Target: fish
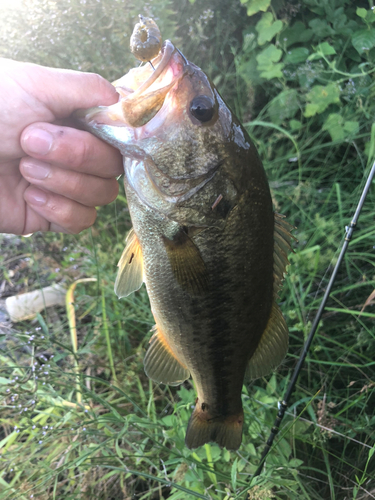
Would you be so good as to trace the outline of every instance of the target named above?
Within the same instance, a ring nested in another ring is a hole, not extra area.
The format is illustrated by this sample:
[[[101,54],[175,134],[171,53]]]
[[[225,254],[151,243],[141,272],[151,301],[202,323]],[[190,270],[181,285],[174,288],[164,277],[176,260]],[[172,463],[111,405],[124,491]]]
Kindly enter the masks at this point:
[[[115,284],[115,291],[119,298],[127,296],[140,288],[145,283],[155,321],[150,342],[144,358],[144,369],[148,377],[160,384],[179,385],[192,376],[197,392],[195,407],[187,426],[185,445],[192,450],[211,441],[230,450],[236,450],[241,446],[244,417],[241,395],[244,381],[258,378],[268,374],[282,362],[288,350],[288,328],[277,302],[291,251],[292,228],[281,214],[274,213],[268,180],[260,158],[246,131],[204,72],[185,57],[171,41],[165,39],[160,51],[149,64],[134,68],[114,83],[120,96],[118,103],[79,111],[77,115],[86,129],[120,150],[124,160],[124,185],[133,227],[127,237]]]

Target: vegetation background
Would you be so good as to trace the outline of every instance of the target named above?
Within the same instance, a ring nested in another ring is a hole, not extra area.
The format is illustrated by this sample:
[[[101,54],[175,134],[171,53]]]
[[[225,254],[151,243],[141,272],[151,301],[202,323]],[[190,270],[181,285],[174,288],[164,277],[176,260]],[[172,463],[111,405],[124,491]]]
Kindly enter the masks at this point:
[[[321,324],[298,383],[282,429],[270,453],[262,477],[251,480],[281,399],[338,255],[338,250],[374,157],[375,149],[375,17],[373,0],[137,0],[25,0],[2,10],[0,21],[0,55],[41,64],[97,72],[111,80],[123,74],[136,63],[129,50],[129,37],[139,12],[155,18],[165,38],[172,38],[185,55],[205,70],[247,128],[258,149],[270,180],[275,209],[288,216],[298,238],[280,303],[290,329],[290,353],[275,374],[244,387],[245,429],[242,447],[234,454],[210,444],[192,452],[184,447],[184,434],[195,396],[190,380],[177,389],[153,384],[143,373],[142,360],[153,322],[144,288],[119,302],[113,292],[116,267],[131,222],[123,192],[112,205],[100,209],[95,227],[79,235],[36,234],[29,238],[1,235],[0,288],[1,298],[60,282],[69,287],[69,300],[75,307],[46,310],[34,320],[13,324],[2,321],[0,331],[0,499],[114,499],[306,499],[375,499],[375,435],[374,216],[375,191],[372,187]]]

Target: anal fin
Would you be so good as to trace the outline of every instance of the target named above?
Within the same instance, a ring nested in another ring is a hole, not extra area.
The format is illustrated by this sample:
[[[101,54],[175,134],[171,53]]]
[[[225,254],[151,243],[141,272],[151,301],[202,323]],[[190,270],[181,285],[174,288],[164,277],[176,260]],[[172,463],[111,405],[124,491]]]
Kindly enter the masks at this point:
[[[288,347],[288,328],[278,305],[274,301],[268,322],[257,347],[248,364],[246,372],[246,378],[255,379],[267,375],[281,363],[287,353]]]
[[[157,383],[161,383],[169,385],[178,385],[180,384],[190,377],[190,372],[176,357],[162,332],[158,328],[156,324],[153,329],[155,332],[150,341],[150,344],[144,359],[144,369],[147,376]]]
[[[140,288],[143,282],[143,260],[141,248],[137,237],[132,228],[126,239],[126,245],[118,264],[119,268],[115,283],[114,290],[119,298],[125,297],[129,295]]]

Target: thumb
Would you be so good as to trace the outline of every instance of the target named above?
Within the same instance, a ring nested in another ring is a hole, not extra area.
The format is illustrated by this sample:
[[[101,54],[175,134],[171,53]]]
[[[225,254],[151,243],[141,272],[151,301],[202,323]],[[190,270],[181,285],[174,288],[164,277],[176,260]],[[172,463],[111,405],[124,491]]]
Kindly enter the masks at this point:
[[[56,118],[64,118],[69,116],[75,110],[81,108],[87,108],[100,105],[108,106],[117,102],[119,97],[113,85],[97,74],[91,73],[86,73],[70,70],[49,68],[30,64],[31,79],[34,84],[33,95],[40,101],[51,111]]]

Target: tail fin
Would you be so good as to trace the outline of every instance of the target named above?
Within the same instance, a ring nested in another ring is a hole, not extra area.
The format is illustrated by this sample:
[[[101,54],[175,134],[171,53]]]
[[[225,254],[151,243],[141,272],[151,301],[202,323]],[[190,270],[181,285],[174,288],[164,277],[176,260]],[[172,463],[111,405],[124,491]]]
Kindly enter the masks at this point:
[[[243,416],[243,411],[236,415],[225,417],[212,419],[202,418],[196,406],[189,421],[186,434],[185,441],[186,446],[190,449],[199,447],[208,442],[216,442],[219,446],[227,448],[229,450],[237,450],[241,444],[242,438]]]

